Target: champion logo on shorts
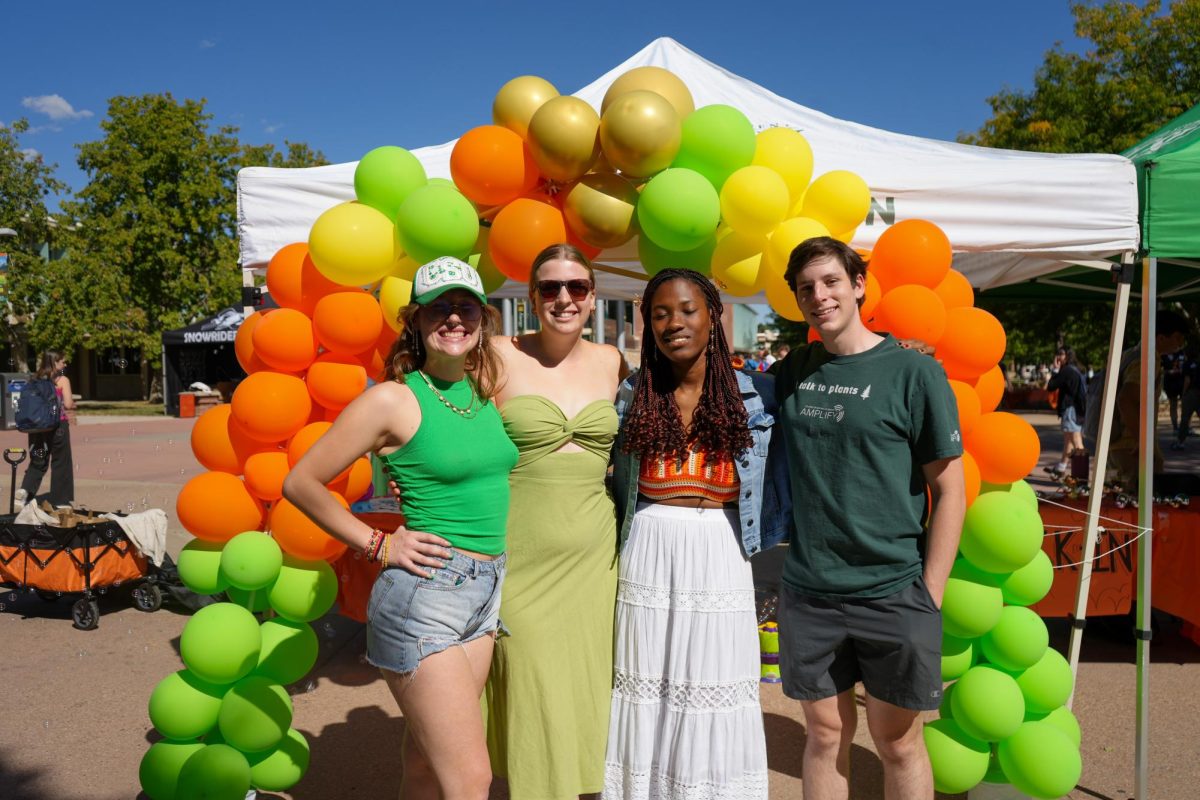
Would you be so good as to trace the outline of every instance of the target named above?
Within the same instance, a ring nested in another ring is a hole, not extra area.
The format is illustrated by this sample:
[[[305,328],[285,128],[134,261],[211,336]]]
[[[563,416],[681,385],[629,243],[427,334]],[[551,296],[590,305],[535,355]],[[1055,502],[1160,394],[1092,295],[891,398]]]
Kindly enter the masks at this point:
[[[941,697],[943,693],[941,689],[931,691],[931,698],[936,698]]]

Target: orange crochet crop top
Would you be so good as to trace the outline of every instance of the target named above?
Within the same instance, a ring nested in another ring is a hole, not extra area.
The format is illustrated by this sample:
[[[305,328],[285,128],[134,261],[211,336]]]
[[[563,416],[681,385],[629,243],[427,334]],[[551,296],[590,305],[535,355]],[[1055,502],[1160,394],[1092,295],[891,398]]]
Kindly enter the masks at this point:
[[[641,460],[638,479],[638,490],[640,494],[653,501],[684,497],[700,497],[724,504],[737,501],[740,483],[736,468],[732,460],[727,457],[715,457],[689,450],[687,458],[681,461],[674,458],[645,458]]]

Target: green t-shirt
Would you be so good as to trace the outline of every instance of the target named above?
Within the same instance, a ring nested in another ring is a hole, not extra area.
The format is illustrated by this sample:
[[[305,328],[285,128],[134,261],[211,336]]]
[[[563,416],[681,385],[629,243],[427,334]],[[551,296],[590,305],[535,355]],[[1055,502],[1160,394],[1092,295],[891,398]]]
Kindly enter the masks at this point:
[[[782,427],[788,453],[796,531],[783,570],[783,583],[803,594],[828,597],[884,597],[905,587],[920,575],[925,542],[926,488],[922,465],[963,454],[956,402],[941,366],[932,358],[901,347],[891,335],[867,352],[846,356],[830,355],[819,342],[793,350],[775,369]]]

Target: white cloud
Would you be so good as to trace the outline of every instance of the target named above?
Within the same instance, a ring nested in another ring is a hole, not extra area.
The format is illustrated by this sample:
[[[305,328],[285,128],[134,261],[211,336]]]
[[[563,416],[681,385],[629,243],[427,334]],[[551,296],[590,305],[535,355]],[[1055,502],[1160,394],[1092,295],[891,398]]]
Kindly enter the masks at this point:
[[[273,134],[284,126],[282,123],[274,123],[272,124],[264,124],[264,132],[268,134]]]
[[[20,151],[27,161],[41,160],[42,154],[34,148],[25,148]]]
[[[201,39],[198,46],[202,49],[209,49],[215,47],[217,43],[213,40],[209,39]]]
[[[93,116],[93,112],[83,109],[77,110],[64,98],[57,94],[32,97],[25,97],[22,101],[23,107],[38,113],[44,114],[55,121],[84,119]]]

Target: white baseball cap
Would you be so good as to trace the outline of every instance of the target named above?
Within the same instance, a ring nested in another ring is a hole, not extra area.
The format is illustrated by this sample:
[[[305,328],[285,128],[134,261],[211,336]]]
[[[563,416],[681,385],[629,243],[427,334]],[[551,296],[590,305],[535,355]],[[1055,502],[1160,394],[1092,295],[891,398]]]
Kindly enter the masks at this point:
[[[412,300],[420,305],[426,305],[447,291],[454,289],[463,289],[473,294],[483,303],[487,302],[481,279],[477,271],[468,264],[454,257],[442,256],[421,266],[416,272],[413,283]]]

